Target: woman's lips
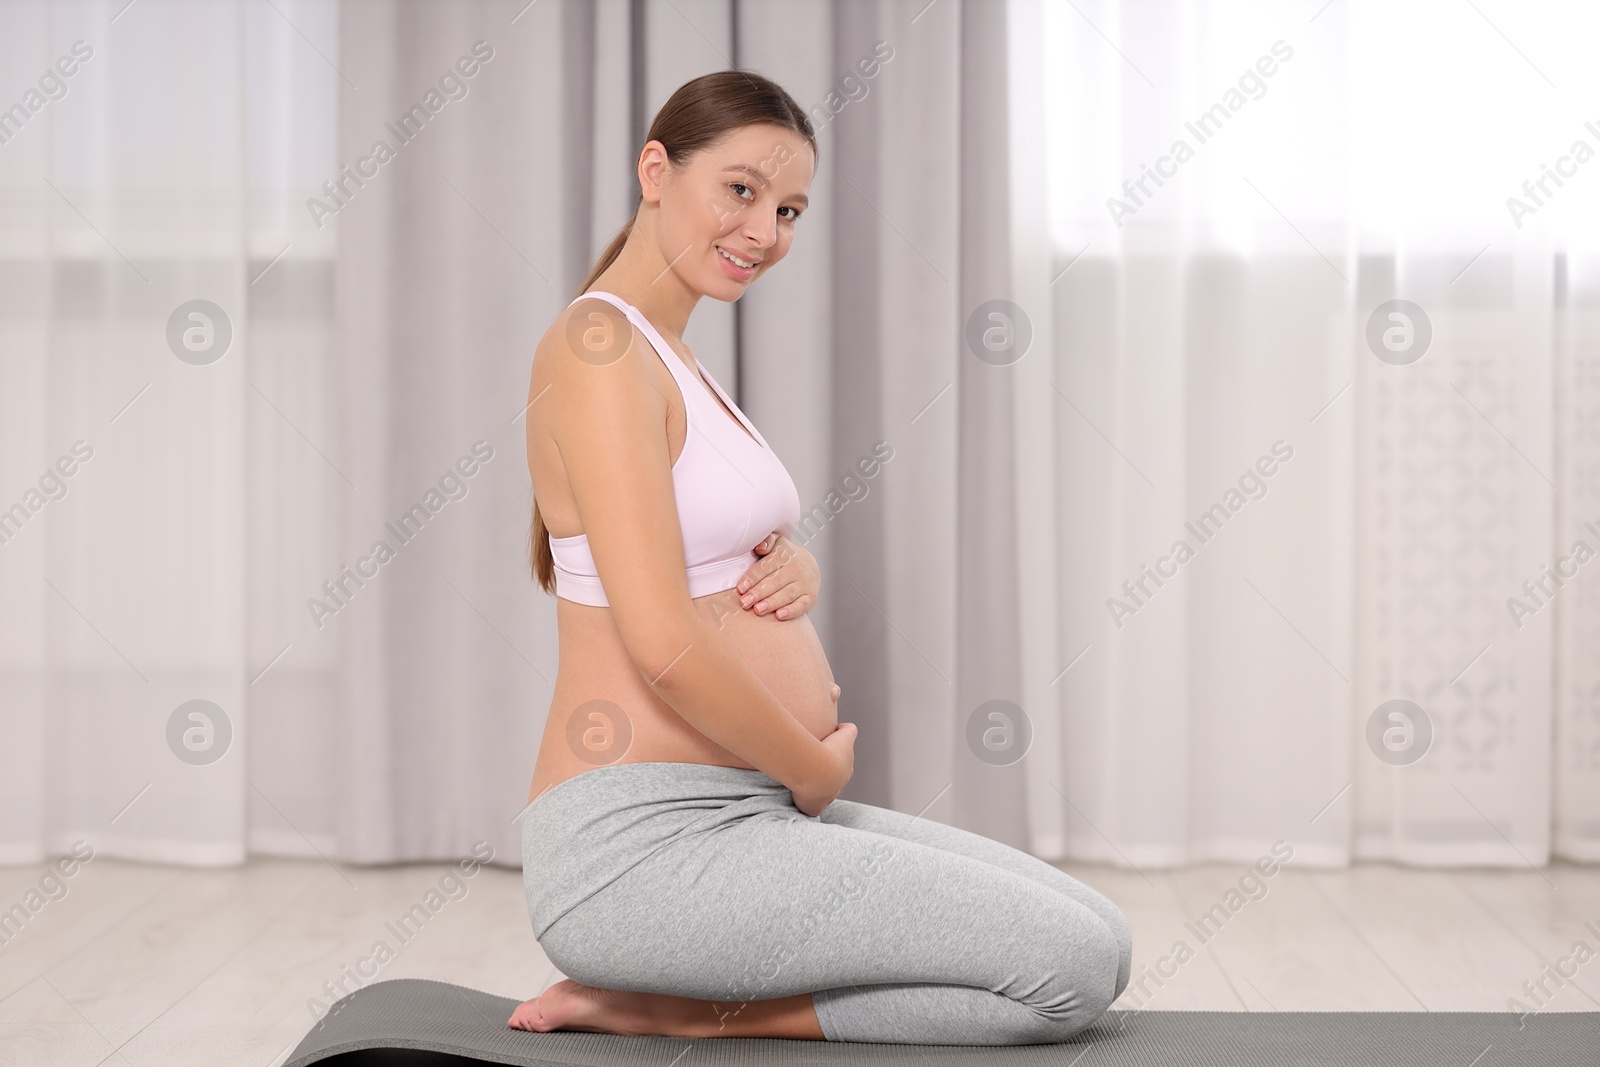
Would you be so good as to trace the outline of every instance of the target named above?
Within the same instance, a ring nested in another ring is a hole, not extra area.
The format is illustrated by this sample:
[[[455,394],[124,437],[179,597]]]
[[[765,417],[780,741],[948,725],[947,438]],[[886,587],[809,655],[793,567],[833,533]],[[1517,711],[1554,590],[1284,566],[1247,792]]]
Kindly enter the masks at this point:
[[[737,280],[748,281],[753,277],[760,264],[756,261],[754,266],[747,268],[739,267],[722,254],[721,250],[714,247],[714,255],[725,273]],[[747,257],[741,256],[740,258],[750,261]]]

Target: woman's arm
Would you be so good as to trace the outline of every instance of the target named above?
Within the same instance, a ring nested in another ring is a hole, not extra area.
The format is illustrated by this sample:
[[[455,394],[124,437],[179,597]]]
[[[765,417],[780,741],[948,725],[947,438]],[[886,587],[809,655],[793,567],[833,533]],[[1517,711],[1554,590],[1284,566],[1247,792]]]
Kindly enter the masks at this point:
[[[539,401],[565,467],[588,544],[625,648],[642,675],[663,700],[703,735],[801,795],[819,795],[849,777],[839,755],[799,724],[714,629],[695,612],[689,594],[666,435],[666,399],[650,377],[652,350],[642,336],[627,347],[625,355],[603,365],[580,358],[570,347],[563,323],[546,334],[549,386]],[[581,313],[582,301],[565,313]]]

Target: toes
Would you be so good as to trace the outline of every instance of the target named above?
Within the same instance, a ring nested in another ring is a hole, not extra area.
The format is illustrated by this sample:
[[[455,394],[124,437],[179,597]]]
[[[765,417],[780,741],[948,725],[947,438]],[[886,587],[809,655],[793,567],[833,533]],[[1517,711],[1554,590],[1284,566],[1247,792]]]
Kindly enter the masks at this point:
[[[538,1001],[536,999],[519,1004],[506,1023],[509,1027],[532,1031],[536,1030],[540,1019],[540,1015],[537,1005]]]

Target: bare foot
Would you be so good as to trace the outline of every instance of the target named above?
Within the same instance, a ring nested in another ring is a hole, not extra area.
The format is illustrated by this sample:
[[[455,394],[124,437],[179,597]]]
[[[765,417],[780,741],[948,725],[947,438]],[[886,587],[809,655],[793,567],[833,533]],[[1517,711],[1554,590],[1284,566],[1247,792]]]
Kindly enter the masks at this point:
[[[573,1030],[634,1036],[659,1035],[682,1037],[775,1037],[812,1040],[825,1040],[809,993],[768,1000],[738,1003],[712,1002],[662,994],[601,989],[565,979],[552,985],[540,996],[519,1005],[508,1020],[508,1027],[537,1032]]]
[[[650,995],[588,987],[568,978],[556,983],[539,996],[519,1005],[508,1020],[508,1027],[543,1033],[560,1029],[630,1035],[662,1033],[648,1008]]]

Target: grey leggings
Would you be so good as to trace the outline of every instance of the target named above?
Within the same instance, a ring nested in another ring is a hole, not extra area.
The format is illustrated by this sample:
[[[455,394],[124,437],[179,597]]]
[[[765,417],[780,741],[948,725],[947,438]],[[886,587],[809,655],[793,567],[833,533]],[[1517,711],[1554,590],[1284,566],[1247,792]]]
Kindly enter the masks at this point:
[[[750,1002],[809,992],[822,1030],[829,1041],[979,1045],[1061,1042],[1098,1019],[1130,980],[1132,940],[1128,921],[1112,901],[1044,861],[978,834],[880,807],[837,799],[815,819],[797,811],[788,788],[759,770],[673,762],[636,762],[603,766],[567,779],[537,798],[523,816],[523,868],[527,905],[536,937],[549,959],[567,976],[585,985],[710,1000],[723,1018]]]

